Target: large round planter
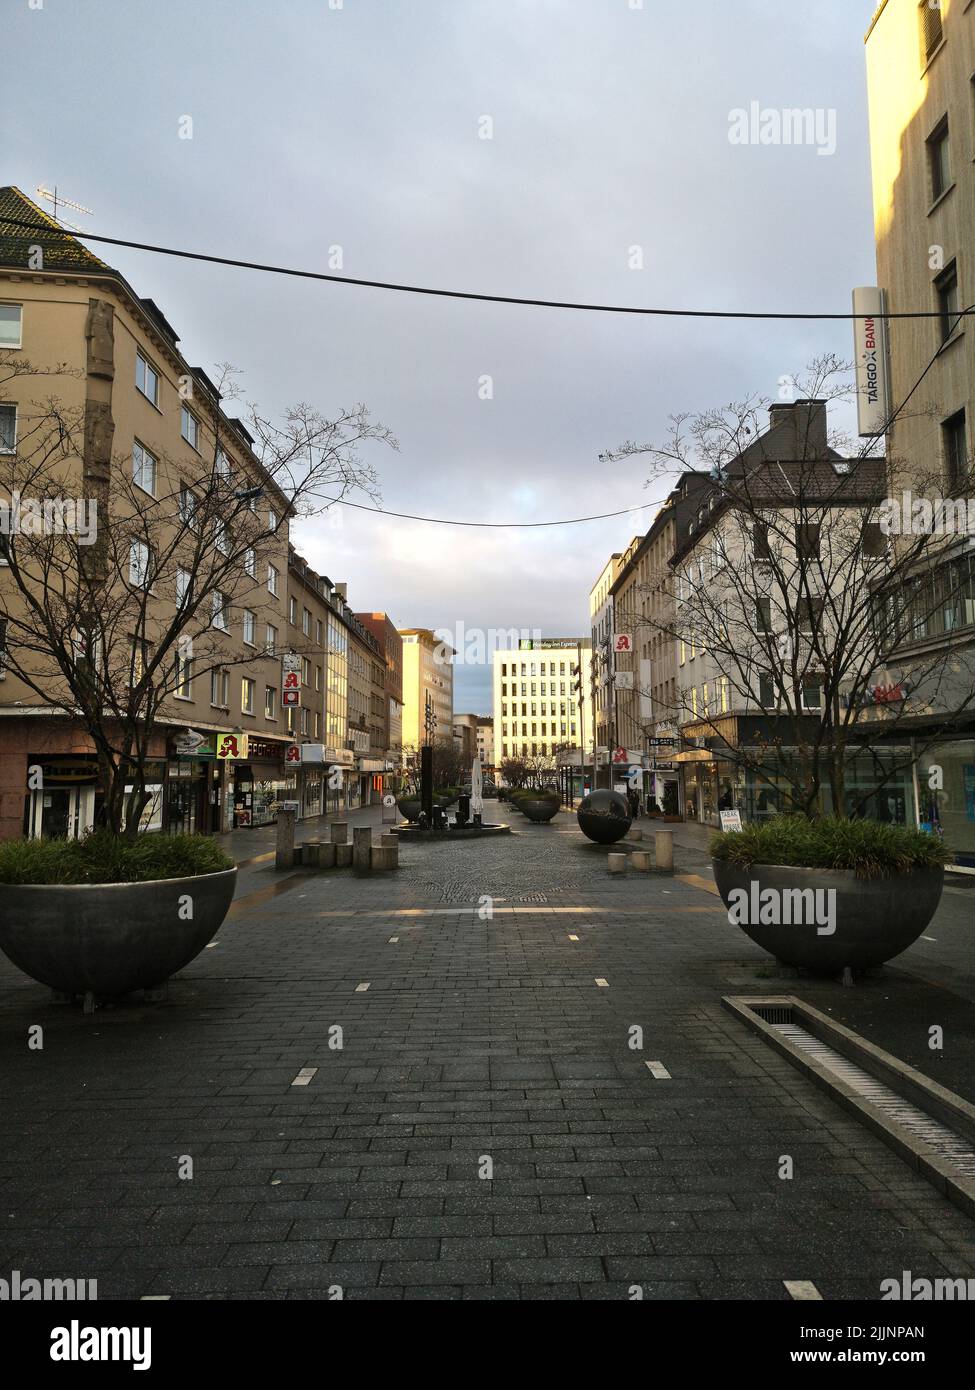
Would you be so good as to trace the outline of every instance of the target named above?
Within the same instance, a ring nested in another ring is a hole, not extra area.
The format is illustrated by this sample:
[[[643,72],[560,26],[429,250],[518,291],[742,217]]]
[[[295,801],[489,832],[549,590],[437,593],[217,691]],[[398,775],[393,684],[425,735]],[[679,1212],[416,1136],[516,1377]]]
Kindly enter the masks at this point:
[[[406,820],[412,823],[417,821],[422,809],[422,804],[419,798],[406,798],[404,797],[397,800],[397,807]]]
[[[608,789],[598,789],[582,800],[577,811],[577,820],[584,834],[595,843],[606,845],[614,843],[626,836],[631,824],[631,814],[626,798],[619,793]]]
[[[158,987],[200,953],[220,928],[234,895],[237,868],[199,876],[134,883],[91,885],[3,885],[0,889],[0,948],[17,967],[39,982],[66,994],[122,995],[134,989]]]
[[[743,889],[748,899],[735,896],[736,922],[750,939],[786,964],[822,973],[839,973],[846,967],[859,971],[881,965],[911,946],[930,923],[942,895],[944,872],[942,868],[918,869],[911,873],[868,879],[859,877],[851,870],[828,870],[761,864],[743,868],[713,859],[715,883],[726,907],[732,908],[731,892]],[[786,914],[784,892],[792,892],[788,915],[800,920],[787,925],[782,919]],[[764,915],[760,896],[765,889],[775,889],[776,899],[768,899]],[[780,924],[760,919],[777,909]],[[812,889],[812,900],[807,892],[801,903],[793,894]],[[836,894],[832,899],[821,896],[824,892]]]
[[[523,798],[519,807],[529,820],[538,823],[544,823],[550,821],[557,813],[559,809],[559,802],[553,799],[545,798]]]

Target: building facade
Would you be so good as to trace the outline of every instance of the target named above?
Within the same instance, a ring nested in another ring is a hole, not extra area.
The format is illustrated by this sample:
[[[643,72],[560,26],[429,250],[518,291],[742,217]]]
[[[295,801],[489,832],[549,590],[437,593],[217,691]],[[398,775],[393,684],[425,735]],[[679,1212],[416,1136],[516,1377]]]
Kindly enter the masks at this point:
[[[495,763],[498,767],[508,758],[548,763],[553,767],[568,763],[573,752],[580,767],[586,738],[584,697],[591,679],[591,644],[588,638],[524,639],[518,649],[500,649],[492,652],[493,706],[493,748]]]
[[[194,649],[181,648],[178,680],[159,710],[149,752],[149,802],[142,827],[204,832],[229,829],[249,796],[251,814],[294,794],[295,780],[284,759],[290,741],[278,698],[282,675],[272,635],[283,634],[286,622],[287,500],[264,472],[243,423],[225,414],[215,384],[182,356],[176,333],[152,300],[140,298],[122,276],[90,253],[15,188],[0,189],[0,347],[8,364],[0,402],[0,461],[13,479],[39,422],[35,372],[45,372],[45,396],[54,396],[75,430],[61,480],[75,498],[96,496],[137,521],[159,509],[162,519],[153,539],[131,541],[126,585],[144,595],[144,632],[128,637],[131,679],[138,680],[151,653],[151,634],[169,627],[195,576],[175,563],[164,572],[151,546],[163,555],[204,489],[224,489],[232,509],[238,489],[251,495],[249,510],[274,538],[246,563],[232,594],[212,593],[212,620],[197,633]],[[100,797],[94,744],[79,721],[65,716],[17,678],[15,651],[0,660],[0,836],[79,836],[95,822]],[[9,550],[0,554],[0,636],[11,648],[28,615],[11,576]],[[102,535],[92,553],[107,566],[114,537]],[[43,233],[27,233],[4,221],[5,216],[44,225]],[[29,261],[31,242],[43,241],[43,259]],[[94,661],[117,663],[119,652],[95,653]],[[60,673],[51,665],[50,688],[55,691]],[[213,544],[225,544],[218,529]]]
[[[356,615],[360,623],[375,637],[380,649],[380,655],[377,659],[382,664],[382,683],[375,679],[373,686],[374,699],[382,692],[384,708],[381,718],[383,733],[383,757],[387,764],[384,783],[393,784],[402,758],[403,736],[403,640],[393,622],[385,612],[361,612]]]
[[[972,117],[975,62],[975,13],[965,0],[942,0],[939,5],[918,4],[916,0],[886,0],[877,9],[865,40],[878,286],[886,292],[889,313],[929,311],[931,319],[888,319],[891,406],[895,408],[912,394],[910,408],[899,415],[887,433],[891,496],[902,497],[905,487],[920,497],[972,498],[972,430],[975,425],[975,334],[959,313],[975,299],[975,128]],[[927,716],[919,717],[913,735],[923,763],[919,793],[921,820],[940,828],[963,864],[975,866],[975,725],[969,701],[975,637],[975,555],[967,529],[946,538],[940,563],[918,579],[923,613],[910,644],[896,652],[896,667],[907,674],[939,649],[950,653],[952,666],[964,672],[963,689],[946,685]],[[942,770],[944,787],[932,795],[924,785],[923,770],[936,766]]]
[[[404,749],[417,749],[434,739],[453,740],[453,649],[429,628],[399,629],[403,647],[403,692],[402,745]]]

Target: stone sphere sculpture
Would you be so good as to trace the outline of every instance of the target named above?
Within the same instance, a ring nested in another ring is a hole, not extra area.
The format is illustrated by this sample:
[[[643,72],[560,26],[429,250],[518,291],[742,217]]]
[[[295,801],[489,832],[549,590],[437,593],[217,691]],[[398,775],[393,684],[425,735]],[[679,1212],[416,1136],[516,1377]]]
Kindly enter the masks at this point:
[[[631,823],[631,814],[626,798],[620,793],[606,789],[600,789],[593,792],[582,800],[577,811],[577,817],[580,828],[588,838],[598,844],[609,845],[623,838],[629,830]]]

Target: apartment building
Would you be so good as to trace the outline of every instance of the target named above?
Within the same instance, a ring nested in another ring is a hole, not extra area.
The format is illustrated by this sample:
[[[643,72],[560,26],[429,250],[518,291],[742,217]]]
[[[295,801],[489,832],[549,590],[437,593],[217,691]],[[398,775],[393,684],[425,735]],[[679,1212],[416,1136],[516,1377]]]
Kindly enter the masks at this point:
[[[585,691],[590,703],[590,742],[594,748],[602,748],[607,756],[613,736],[613,686],[611,680],[612,668],[613,600],[612,587],[619,575],[622,562],[622,553],[616,552],[610,557],[590,591],[589,604],[592,660],[590,670],[590,681]]]
[[[482,765],[482,769],[492,771],[496,768],[494,745],[494,723],[493,716],[487,715],[477,715],[476,720],[476,741],[477,753]]]
[[[403,739],[403,641],[395,625],[385,612],[359,612],[356,616],[365,628],[372,633],[380,647],[382,671],[382,683],[374,680],[373,689],[374,698],[382,692],[384,707],[381,719],[383,732],[383,757],[391,766],[386,768],[387,774],[393,774],[401,763]],[[377,728],[379,716],[377,711]]]
[[[937,318],[888,320],[891,401],[895,408],[913,392],[910,408],[897,418],[887,438],[891,493],[954,498],[972,496],[972,445],[975,422],[975,335],[971,321],[958,316],[975,298],[975,10],[968,0],[942,0],[937,6],[912,0],[886,0],[877,9],[865,39],[878,286],[885,290],[890,313],[929,311]],[[917,621],[912,642],[897,652],[897,668],[907,673],[939,649],[951,654],[947,680],[930,701],[931,713],[917,717],[915,736],[926,765],[942,768],[945,788],[933,796],[920,787],[921,819],[940,824],[962,863],[975,866],[975,720],[964,702],[970,697],[975,625],[975,554],[967,528],[947,537],[938,563],[918,576]],[[954,686],[949,678],[952,667],[961,674]]]
[[[55,397],[70,440],[59,478],[72,497],[98,500],[103,521],[91,561],[103,568],[119,561],[120,533],[131,524],[127,572],[119,570],[120,609],[137,597],[145,610],[139,632],[125,636],[125,653],[95,649],[90,658],[99,672],[124,660],[132,682],[142,677],[155,635],[167,629],[197,576],[172,557],[183,534],[191,551],[195,517],[204,497],[225,496],[230,525],[241,534],[247,525],[266,536],[259,550],[246,550],[232,592],[212,591],[210,616],[178,654],[177,680],[157,711],[149,752],[150,801],[143,818],[144,827],[208,832],[231,827],[238,807],[256,822],[267,807],[294,796],[295,778],[284,762],[289,739],[277,697],[282,678],[276,640],[285,633],[288,556],[288,501],[262,467],[244,423],[226,414],[217,385],[182,355],[177,333],[153,300],[140,297],[119,273],[92,254],[16,188],[0,188],[0,460],[9,482],[25,464],[43,412],[36,373],[43,373],[43,397]],[[64,715],[64,693],[55,662],[46,664],[49,700],[18,678],[15,643],[30,613],[12,579],[11,550],[0,553],[0,633],[9,648],[0,666],[0,836],[78,836],[95,821],[100,795],[95,747],[80,721]],[[227,531],[217,524],[211,543],[226,554]],[[24,231],[15,220],[39,225],[42,232]],[[72,642],[83,651],[84,632],[71,633]],[[9,492],[0,498],[8,513],[14,501]],[[155,530],[140,532],[148,517]]]
[[[580,767],[586,738],[585,710],[575,683],[581,678],[581,695],[590,687],[592,656],[590,638],[553,638],[549,639],[523,639],[517,648],[492,651],[493,709],[493,753],[498,766],[507,758],[551,761],[552,765],[569,765],[573,752]]]
[[[453,722],[453,665],[454,649],[428,628],[399,629],[403,645],[403,696],[402,743],[404,748],[419,748],[425,743],[442,739],[452,740]]]

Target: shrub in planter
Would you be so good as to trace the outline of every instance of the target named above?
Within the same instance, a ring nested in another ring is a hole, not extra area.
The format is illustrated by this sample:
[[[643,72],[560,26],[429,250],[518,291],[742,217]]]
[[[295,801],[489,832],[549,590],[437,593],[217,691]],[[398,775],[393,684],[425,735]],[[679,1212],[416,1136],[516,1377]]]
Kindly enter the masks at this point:
[[[811,821],[801,817],[785,816],[712,837],[710,848],[716,885],[729,913],[729,920],[784,963],[826,973],[881,965],[911,945],[925,929],[937,909],[943,886],[944,865],[951,855],[940,839],[919,830],[872,821],[827,818]]]
[[[534,822],[541,823],[550,821],[558,811],[562,800],[556,792],[548,790],[529,790],[521,800],[520,808],[527,817]]]
[[[131,841],[100,831],[78,841],[12,841],[0,845],[0,949],[29,976],[65,994],[120,995],[137,988],[156,988],[194,958],[216,934],[232,901],[237,872],[234,862],[211,840],[201,836],[142,835]]]

